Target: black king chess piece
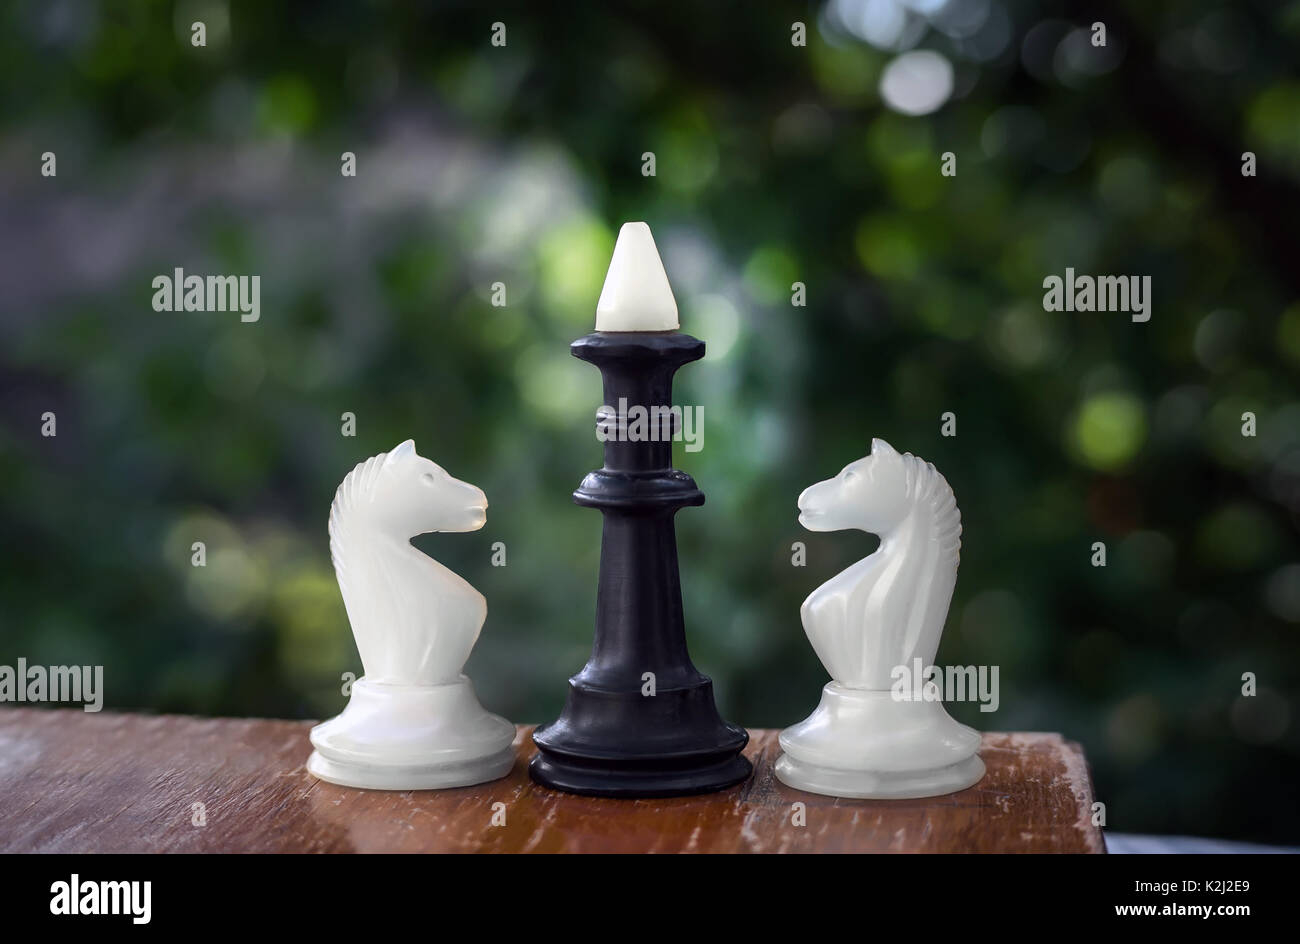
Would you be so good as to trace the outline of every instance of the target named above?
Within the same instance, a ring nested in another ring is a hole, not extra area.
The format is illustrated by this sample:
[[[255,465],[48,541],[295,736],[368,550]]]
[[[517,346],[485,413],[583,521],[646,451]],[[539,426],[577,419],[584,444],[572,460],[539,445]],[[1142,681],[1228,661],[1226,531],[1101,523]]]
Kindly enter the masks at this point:
[[[597,433],[604,442],[604,467],[587,475],[574,494],[575,503],[602,511],[603,527],[593,652],[588,663],[570,682],[562,716],[533,733],[538,752],[530,767],[531,776],[542,785],[570,792],[597,796],[648,797],[702,793],[726,788],[747,778],[753,768],[741,754],[749,738],[745,730],[722,719],[715,705],[711,680],[694,667],[687,649],[674,523],[679,508],[703,504],[705,498],[690,475],[672,468],[672,432],[680,415],[670,412],[672,379],[679,367],[704,356],[705,342],[675,330],[602,330],[599,316],[596,332],[572,343],[571,353],[601,369],[606,407],[597,412]],[[664,272],[645,224],[627,224],[620,234],[602,302],[609,293],[626,239],[636,248],[647,239],[660,275]],[[629,439],[629,417],[619,405],[643,405],[657,434]]]

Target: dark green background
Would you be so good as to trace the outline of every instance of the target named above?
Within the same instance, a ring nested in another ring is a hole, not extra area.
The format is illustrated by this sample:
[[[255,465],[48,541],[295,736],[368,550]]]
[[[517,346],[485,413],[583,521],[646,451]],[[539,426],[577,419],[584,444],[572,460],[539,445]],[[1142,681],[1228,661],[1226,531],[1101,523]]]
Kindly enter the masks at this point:
[[[569,494],[600,456],[593,430],[599,375],[568,355],[568,342],[588,330],[618,224],[644,218],[654,229],[688,331],[710,343],[710,358],[681,372],[678,401],[705,406],[704,451],[675,453],[709,498],[677,519],[691,650],[733,721],[779,728],[806,716],[826,678],[798,624],[801,598],[875,544],[863,534],[806,534],[794,519],[798,491],[865,453],[874,435],[935,462],[954,487],[964,518],[963,563],[939,661],[1001,666],[1001,710],[991,715],[957,704],[954,715],[987,730],[1057,730],[1085,745],[1112,828],[1297,842],[1297,697],[1300,300],[1300,4],[990,2],[987,36],[973,45],[926,26],[916,42],[954,62],[954,99],[926,118],[894,114],[879,99],[879,74],[894,55],[840,30],[819,5],[652,3],[541,14],[499,3],[413,12],[402,3],[22,3],[0,13],[1,453],[0,662],[103,663],[111,709],[319,718],[341,709],[340,674],[361,671],[329,563],[325,521],[335,486],[356,463],[407,438],[492,501],[485,530],[417,540],[487,595],[491,614],[469,667],[485,705],[521,723],[550,719],[590,646],[600,521]],[[1082,273],[1151,275],[1154,317],[1042,311],[1042,279],[1070,266]],[[150,280],[174,269],[262,276],[262,316],[152,311]],[[208,21],[209,46],[191,48],[189,22]],[[1091,48],[1086,27],[1105,21],[1108,47]],[[791,21],[808,23],[808,48],[791,47]],[[357,153],[358,177],[339,176],[340,152]],[[207,568],[189,566],[194,540],[207,542]],[[794,280],[807,283],[807,308],[788,304]],[[57,153],[57,178],[39,175],[42,152]],[[1108,567],[1090,566],[1092,542],[1107,543]],[[507,47],[488,44],[494,20],[507,23]],[[507,284],[508,307],[489,305],[492,282]],[[57,438],[40,437],[43,412],[57,413]],[[494,541],[506,542],[508,567],[489,566]],[[942,412],[956,412],[958,436],[940,436]],[[795,540],[807,541],[808,566],[790,566]],[[339,435],[343,411],[357,414],[356,438]],[[1257,153],[1258,177],[1240,175],[1245,150]],[[640,175],[642,152],[656,152],[657,177]],[[1240,697],[1246,671],[1258,673],[1259,695]],[[944,151],[957,154],[957,177],[939,175]],[[1240,435],[1245,410],[1257,414],[1258,436]]]

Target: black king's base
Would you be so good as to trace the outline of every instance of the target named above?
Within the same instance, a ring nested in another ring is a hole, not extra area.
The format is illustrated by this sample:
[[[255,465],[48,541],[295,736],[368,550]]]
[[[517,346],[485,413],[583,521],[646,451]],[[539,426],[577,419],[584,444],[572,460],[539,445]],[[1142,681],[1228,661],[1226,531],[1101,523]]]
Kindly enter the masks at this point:
[[[538,751],[529,771],[540,784],[564,791],[597,796],[650,797],[702,793],[726,788],[747,778],[753,768],[741,754],[749,738],[744,730],[721,719],[714,702],[711,680],[694,667],[687,652],[673,516],[683,506],[704,504],[704,497],[690,476],[672,468],[672,424],[650,422],[658,435],[639,441],[628,441],[628,416],[619,414],[620,402],[649,409],[670,407],[672,377],[679,367],[703,356],[705,344],[697,338],[675,332],[598,332],[573,342],[571,352],[602,370],[605,403],[615,412],[598,411],[597,427],[605,441],[605,467],[586,476],[573,497],[578,504],[600,509],[604,516],[594,649],[590,661],[570,682],[565,708],[559,719],[538,729],[533,735]]]

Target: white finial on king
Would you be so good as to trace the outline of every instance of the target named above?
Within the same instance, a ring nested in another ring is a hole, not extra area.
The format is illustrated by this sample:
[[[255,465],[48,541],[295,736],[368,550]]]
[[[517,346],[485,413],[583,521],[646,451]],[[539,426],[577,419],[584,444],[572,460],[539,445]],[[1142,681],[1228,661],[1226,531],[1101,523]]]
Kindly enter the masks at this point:
[[[800,524],[813,531],[860,530],[881,535],[879,549],[817,588],[803,603],[800,614],[807,636],[833,681],[825,686],[819,706],[808,719],[781,732],[776,774],[785,784],[811,792],[845,797],[900,798],[940,795],[969,787],[982,778],[985,767],[977,752],[982,740],[978,732],[951,719],[940,702],[894,697],[899,668],[911,674],[917,659],[925,670],[933,665],[954,588],[959,560],[961,521],[951,487],[933,465],[910,454],[899,454],[886,441],[875,439],[870,455],[849,464],[834,478],[810,486],[799,496]]]
[[[462,670],[487,616],[486,600],[469,582],[411,546],[410,538],[427,532],[471,532],[485,525],[487,501],[481,489],[453,478],[434,462],[418,455],[411,439],[356,466],[337,489],[329,520],[330,547],[336,575],[365,672],[355,683],[343,714],[312,729],[309,772],[322,779],[348,786],[400,790],[463,786],[503,777],[514,764],[514,725],[483,710]]]
[[[679,329],[678,309],[662,262],[649,227],[645,222],[627,222],[621,227],[597,307],[595,330],[614,332],[639,332],[670,331]]]

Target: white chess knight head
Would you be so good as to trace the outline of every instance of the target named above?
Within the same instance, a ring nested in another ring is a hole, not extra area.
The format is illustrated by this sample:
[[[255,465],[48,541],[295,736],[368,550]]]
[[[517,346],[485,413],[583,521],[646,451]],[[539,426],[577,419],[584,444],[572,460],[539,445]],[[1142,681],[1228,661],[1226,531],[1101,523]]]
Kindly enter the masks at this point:
[[[878,534],[891,532],[909,512],[906,500],[909,483],[908,464],[888,443],[880,439],[873,439],[870,454],[845,466],[836,477],[814,484],[803,491],[799,497],[800,523],[811,531],[830,531],[856,529]]]
[[[329,518],[330,548],[341,592],[368,679],[398,684],[443,684],[458,677],[486,618],[486,601],[468,582],[413,547],[408,539],[427,532],[474,532],[486,523],[487,498],[478,487],[454,478],[434,462],[417,454],[413,440],[407,440],[388,453],[381,453],[355,467],[338,488]]]
[[[431,532],[470,532],[482,528],[486,522],[487,498],[480,488],[450,476],[439,464],[417,454],[414,441],[408,439],[388,453],[375,457],[382,460],[369,490],[370,520],[377,525],[390,527],[408,537]],[[356,468],[365,469],[365,462]]]
[[[960,551],[961,520],[951,488],[933,465],[910,454],[900,454],[883,440],[874,439],[870,454],[847,465],[837,476],[809,487],[799,496],[800,524],[812,531],[862,530],[883,536],[879,550],[814,590],[801,607],[802,622],[817,654],[834,679],[853,688],[876,690],[889,689],[892,669],[919,656],[928,667],[935,657],[955,583]]]

